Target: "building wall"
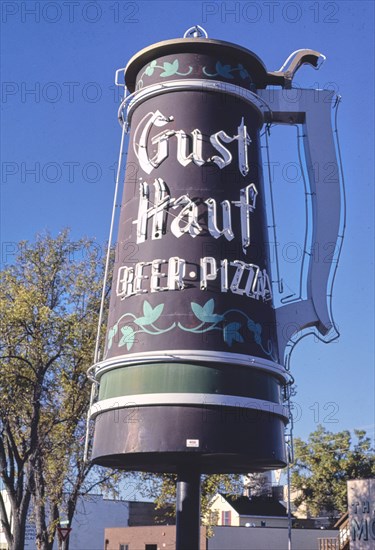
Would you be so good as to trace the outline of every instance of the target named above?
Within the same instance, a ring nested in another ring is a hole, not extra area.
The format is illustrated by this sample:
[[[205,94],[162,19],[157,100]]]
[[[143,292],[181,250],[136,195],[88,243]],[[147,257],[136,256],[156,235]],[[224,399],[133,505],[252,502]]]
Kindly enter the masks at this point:
[[[213,514],[217,513],[218,522],[217,523],[218,526],[224,526],[222,519],[222,513],[226,511],[231,511],[231,522],[230,526],[244,526],[248,523],[253,527],[262,527],[264,522],[266,527],[279,527],[287,528],[288,524],[288,517],[260,516],[240,516],[226,500],[220,495],[216,495],[212,501],[210,509]]]
[[[295,518],[304,519],[311,517],[307,504],[303,502],[297,507],[294,503],[297,497],[301,496],[302,491],[291,488],[290,498],[291,502],[291,512]],[[288,509],[288,486],[284,484],[283,491],[283,495],[282,504]]]
[[[129,515],[129,502],[125,501],[113,500],[105,499],[101,496],[89,497],[91,498],[80,499],[75,516],[74,516],[70,538],[69,550],[103,550],[104,531],[107,526],[119,527],[128,525]],[[55,541],[54,550],[58,548],[57,541]]]
[[[208,550],[227,550],[231,549],[240,550],[285,550],[288,546],[288,533],[287,529],[281,528],[267,528],[227,527],[214,527],[214,537],[208,539]],[[323,537],[335,537],[339,534],[337,530],[328,530],[292,529],[292,547],[299,550],[317,550],[318,546],[318,539]]]
[[[129,504],[129,519],[128,526],[140,526],[151,525],[155,523],[155,516],[156,512],[154,503],[150,502],[142,502],[130,501]]]
[[[73,519],[72,530],[69,537],[70,543],[69,550],[103,550],[104,528],[110,526],[116,527],[128,525],[129,517],[129,502],[109,499],[105,499],[101,496],[97,495],[90,495],[79,500],[76,513]],[[35,526],[32,521],[29,521],[26,528],[26,538],[24,550],[36,550],[35,539]],[[0,550],[7,549],[5,536],[0,532]],[[54,546],[54,550],[58,549],[58,538],[56,534]]]
[[[288,546],[288,531],[284,528],[258,528],[236,527],[213,527],[213,537],[206,538],[206,529],[202,526],[201,533],[200,550],[285,550]],[[128,546],[128,550],[145,550],[146,544],[155,544],[158,550],[169,550],[176,547],[175,526],[149,526],[145,527],[111,528],[105,529],[105,540],[103,546],[105,550],[119,550],[120,544]],[[297,550],[318,550],[318,539],[323,537],[334,538],[338,536],[338,530],[302,529],[292,529],[292,547]]]
[[[175,521],[174,517],[170,515],[173,511],[172,507],[157,509],[153,502],[129,501],[129,519],[128,526],[131,527],[135,526],[164,525],[174,525]]]
[[[240,519],[239,515],[225,499],[220,495],[216,495],[211,502],[210,507],[211,514],[217,514],[217,525],[222,526],[222,512],[231,512],[230,517],[231,515],[231,526],[240,526]]]
[[[354,480],[348,481],[348,504],[349,518],[350,540],[350,550],[371,550],[375,548],[375,479],[368,480]]]
[[[119,550],[121,544],[128,545],[128,550],[145,550],[146,544],[152,544],[157,545],[157,550],[170,550],[176,547],[176,526],[148,526],[145,527],[109,528],[105,530],[105,538],[103,548],[106,550]],[[206,528],[201,526],[201,533],[200,550],[207,550],[206,535]],[[235,547],[230,546],[225,549],[234,548]]]
[[[240,526],[246,526],[247,522],[253,527],[263,527],[282,528],[286,529],[288,526],[288,517],[256,516],[240,516],[239,521]]]

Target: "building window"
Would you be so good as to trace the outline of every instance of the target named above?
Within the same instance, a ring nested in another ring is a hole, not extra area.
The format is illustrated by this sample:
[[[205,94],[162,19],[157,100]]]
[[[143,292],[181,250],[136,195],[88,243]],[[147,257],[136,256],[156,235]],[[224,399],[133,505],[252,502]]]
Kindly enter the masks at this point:
[[[146,544],[145,546],[145,550],[158,550],[157,544]]]
[[[129,546],[128,544],[120,543],[119,548],[119,550],[129,550]]]
[[[231,526],[231,511],[222,511],[222,525],[225,526]]]

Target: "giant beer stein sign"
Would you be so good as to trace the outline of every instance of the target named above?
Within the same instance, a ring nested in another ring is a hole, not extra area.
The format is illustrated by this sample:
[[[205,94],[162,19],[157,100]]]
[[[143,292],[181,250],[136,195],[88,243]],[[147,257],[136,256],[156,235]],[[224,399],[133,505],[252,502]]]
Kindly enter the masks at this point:
[[[312,326],[324,337],[333,325],[325,297],[331,265],[312,261],[309,270],[307,299],[274,308],[268,227],[259,137],[266,124],[302,124],[306,130],[305,151],[308,165],[336,161],[329,119],[333,92],[318,92],[306,89],[299,100],[290,102],[284,89],[290,87],[293,75],[301,63],[317,64],[319,54],[308,49],[294,56],[288,70],[270,73],[255,54],[236,45],[206,38],[185,38],[158,43],[138,53],[125,69],[125,83],[132,94],[121,110],[130,130],[125,181],[119,227],[104,358],[91,369],[98,386],[98,395],[90,411],[95,424],[92,457],[97,464],[138,470],[174,472],[183,464],[193,465],[203,472],[242,472],[278,468],[286,464],[284,429],[289,417],[282,398],[289,377],[285,365],[286,340],[281,329],[290,319],[300,331]],[[340,182],[326,184],[315,174],[310,179],[314,242],[336,242],[339,228]],[[278,85],[282,88],[269,90],[268,85]]]

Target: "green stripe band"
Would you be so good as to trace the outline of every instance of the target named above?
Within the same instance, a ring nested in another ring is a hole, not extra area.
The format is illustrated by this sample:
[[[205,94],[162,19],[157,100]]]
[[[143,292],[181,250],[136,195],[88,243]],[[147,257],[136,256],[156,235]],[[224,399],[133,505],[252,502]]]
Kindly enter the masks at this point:
[[[115,369],[103,373],[100,381],[99,400],[122,396],[152,393],[190,393],[232,395],[262,399],[276,403],[280,403],[280,391],[281,385],[279,380],[273,376],[260,370],[236,365],[218,364],[204,365],[173,362],[169,363],[157,363],[134,365]]]

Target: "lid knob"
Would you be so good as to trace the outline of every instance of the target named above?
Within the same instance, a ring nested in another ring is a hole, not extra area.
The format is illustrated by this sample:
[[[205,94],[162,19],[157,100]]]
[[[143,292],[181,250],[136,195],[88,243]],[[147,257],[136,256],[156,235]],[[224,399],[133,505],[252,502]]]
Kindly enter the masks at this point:
[[[208,34],[204,28],[199,25],[194,25],[196,26],[191,27],[184,33],[183,37],[186,38],[208,38]]]

